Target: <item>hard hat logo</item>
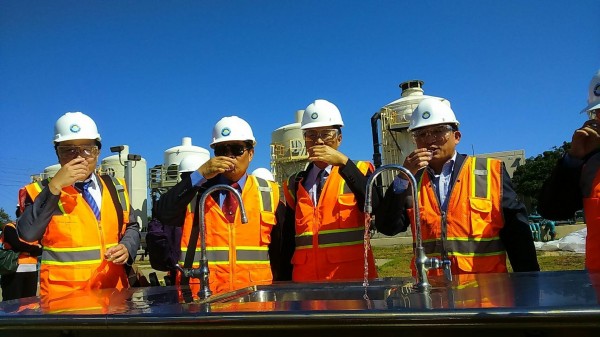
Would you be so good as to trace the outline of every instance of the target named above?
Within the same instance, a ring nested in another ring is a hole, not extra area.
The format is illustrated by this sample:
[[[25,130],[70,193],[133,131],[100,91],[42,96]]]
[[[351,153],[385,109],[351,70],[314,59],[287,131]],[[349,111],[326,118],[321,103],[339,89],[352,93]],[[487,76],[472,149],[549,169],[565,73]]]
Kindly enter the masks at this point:
[[[318,119],[319,116],[318,113],[314,112],[311,114],[311,119],[315,120]]]
[[[586,112],[589,114],[590,118],[594,118],[590,111],[600,109],[600,69],[592,78],[589,85],[588,96],[587,103],[589,104],[580,112],[582,113]]]
[[[70,131],[74,133],[78,133],[81,129],[78,124],[74,124],[70,126]]]
[[[431,115],[429,111],[425,111],[422,115],[423,120],[424,119],[427,119],[431,117]]]
[[[231,134],[231,130],[228,128],[226,127],[221,130],[221,135],[225,137],[229,136]]]

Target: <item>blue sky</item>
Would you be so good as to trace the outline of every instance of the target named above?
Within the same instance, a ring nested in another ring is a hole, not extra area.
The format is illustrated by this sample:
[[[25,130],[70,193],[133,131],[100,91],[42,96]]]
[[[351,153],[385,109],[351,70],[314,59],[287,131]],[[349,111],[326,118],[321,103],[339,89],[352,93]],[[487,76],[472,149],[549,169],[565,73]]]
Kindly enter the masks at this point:
[[[223,116],[237,115],[250,122],[258,142],[252,168],[269,166],[269,144],[272,130],[294,121],[294,112],[318,98],[328,99],[340,108],[346,125],[341,150],[353,159],[372,159],[370,117],[385,105],[401,97],[398,84],[409,79],[423,79],[426,94],[448,98],[461,124],[462,138],[458,152],[477,153],[524,149],[528,158],[570,140],[571,134],[586,118],[578,112],[586,105],[587,87],[593,74],[600,68],[600,39],[597,34],[600,1],[516,1],[440,1],[351,1],[347,0],[247,1],[61,1],[0,1],[0,206],[12,216],[19,186],[27,184],[30,176],[57,162],[51,143],[54,121],[66,111],[81,111],[96,119],[105,145],[101,158],[109,155],[108,146],[128,144],[131,152],[143,155],[149,167],[162,163],[163,152],[190,135],[194,144],[208,148],[213,125]]]

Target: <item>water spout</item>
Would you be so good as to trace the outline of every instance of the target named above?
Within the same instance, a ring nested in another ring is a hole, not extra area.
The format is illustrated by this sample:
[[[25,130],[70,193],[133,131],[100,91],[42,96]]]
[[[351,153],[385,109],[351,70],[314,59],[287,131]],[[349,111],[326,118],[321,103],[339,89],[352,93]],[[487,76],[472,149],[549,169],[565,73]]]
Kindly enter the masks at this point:
[[[205,232],[206,228],[205,219],[205,202],[207,197],[217,190],[224,190],[232,192],[237,200],[240,207],[241,217],[241,223],[247,223],[248,221],[246,213],[241,196],[237,189],[225,184],[218,184],[207,189],[202,195],[200,201],[200,213],[199,220],[200,224],[199,235],[201,243],[200,260],[200,268],[181,268],[185,277],[200,278],[200,288],[198,295],[201,300],[207,299],[212,293],[209,284],[209,263],[206,250],[206,243]]]
[[[403,174],[409,182],[412,193],[413,203],[413,222],[415,225],[415,247],[414,251],[415,259],[415,264],[417,275],[417,282],[414,287],[420,291],[428,291],[430,287],[427,276],[428,269],[436,269],[447,265],[449,261],[440,262],[439,258],[428,258],[425,254],[422,239],[420,219],[420,213],[418,201],[417,184],[416,179],[410,171],[401,165],[389,164],[378,168],[369,178],[367,182],[364,210],[366,214],[372,214],[372,199],[374,180],[383,172],[389,170],[396,170]]]

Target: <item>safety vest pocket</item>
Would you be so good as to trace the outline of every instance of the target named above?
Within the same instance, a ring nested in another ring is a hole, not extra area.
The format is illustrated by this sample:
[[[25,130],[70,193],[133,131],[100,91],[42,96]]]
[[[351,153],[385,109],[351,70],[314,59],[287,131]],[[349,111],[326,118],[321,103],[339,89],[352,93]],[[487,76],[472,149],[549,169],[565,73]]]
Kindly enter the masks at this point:
[[[309,252],[302,250],[296,250],[293,255],[292,260],[292,264],[297,265],[303,265],[307,263],[308,261],[308,256]]]
[[[488,199],[469,197],[471,213],[470,211],[471,228],[472,234],[476,237],[481,236],[491,222],[492,202]]]
[[[458,267],[461,273],[499,273],[506,272],[506,259],[505,255],[501,254],[500,255],[482,256],[459,257],[455,259],[457,261]]]
[[[73,282],[87,282],[91,277],[92,273],[92,269],[88,266],[70,266],[60,267],[54,266],[48,268],[48,278],[50,281],[59,282],[63,281],[66,282],[72,281]]]
[[[89,226],[82,226],[82,221],[78,215],[65,214],[63,215],[57,215],[53,216],[51,223],[46,229],[46,233],[42,239],[42,244],[47,245],[47,243],[43,241],[49,237],[58,238],[69,238],[69,246],[87,246],[90,240],[90,236],[95,234],[89,232]]]
[[[270,264],[257,264],[252,266],[252,269],[248,271],[249,275],[249,279],[252,284],[260,284],[271,283],[273,278]]]
[[[271,241],[271,232],[276,222],[275,214],[271,212],[262,211],[261,213],[260,240],[261,244],[268,245]]]
[[[360,215],[363,213],[357,208],[357,203],[354,194],[350,193],[351,194],[342,194],[338,196],[339,211],[338,213],[339,215],[338,220],[339,228],[352,228],[360,226],[360,221],[365,221],[360,219]]]
[[[364,254],[362,246],[354,245],[355,246],[336,247],[327,249],[327,261],[334,264],[341,263],[350,262],[361,263],[364,259]]]

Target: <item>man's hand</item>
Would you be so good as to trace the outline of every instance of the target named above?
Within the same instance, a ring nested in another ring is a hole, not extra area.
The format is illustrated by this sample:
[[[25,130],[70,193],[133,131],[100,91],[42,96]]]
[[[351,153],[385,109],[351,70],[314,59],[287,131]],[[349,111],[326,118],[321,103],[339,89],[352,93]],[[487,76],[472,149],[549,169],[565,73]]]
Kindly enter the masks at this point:
[[[314,145],[308,149],[309,156],[308,160],[312,162],[322,162],[328,165],[339,166],[344,166],[349,160],[347,156],[329,146],[325,145]]]
[[[419,148],[410,153],[405,159],[403,166],[406,168],[414,175],[422,168],[428,166],[429,162],[432,158],[432,154],[428,149],[424,148]]]
[[[235,169],[235,159],[225,156],[218,156],[210,159],[201,166],[198,171],[205,179],[210,179],[218,175]]]
[[[118,245],[111,247],[106,250],[105,255],[106,260],[110,261],[115,264],[121,265],[126,263],[127,262],[129,257],[129,253],[126,247],[122,244],[118,244]]]
[[[77,157],[61,167],[59,170],[51,180],[49,184],[49,187],[52,194],[56,195],[60,194],[60,190],[65,187],[72,185],[76,182],[85,180],[89,176],[88,167],[88,163],[86,159],[81,157]]]
[[[583,126],[575,131],[572,137],[571,149],[569,151],[569,155],[575,158],[581,159],[594,150],[600,148],[600,123],[596,119],[592,120],[589,120],[584,123]]]

